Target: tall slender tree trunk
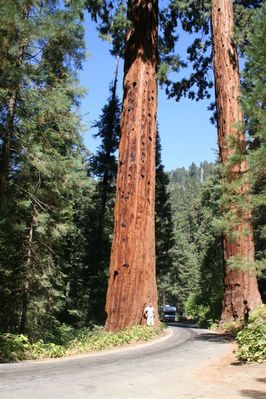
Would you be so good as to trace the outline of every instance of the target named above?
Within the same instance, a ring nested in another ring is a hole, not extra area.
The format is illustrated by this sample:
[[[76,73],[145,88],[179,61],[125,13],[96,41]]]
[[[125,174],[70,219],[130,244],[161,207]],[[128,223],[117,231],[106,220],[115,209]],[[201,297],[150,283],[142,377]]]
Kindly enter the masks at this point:
[[[17,99],[19,91],[19,83],[10,89],[7,95],[7,106],[6,127],[3,133],[2,140],[1,150],[0,155],[0,207],[1,209],[5,195],[10,168],[10,156],[12,139],[14,138],[14,132],[15,128],[14,124],[16,111],[16,107]],[[17,39],[18,45],[17,56],[15,60],[15,65],[18,70],[20,69],[23,62],[24,55],[27,44],[27,40],[25,37],[23,32],[20,32]],[[24,20],[28,19],[29,13],[31,6],[26,2],[22,9],[22,14]]]
[[[157,321],[157,293],[155,263],[155,223],[154,219],[155,197],[155,159],[156,137],[157,83],[156,77],[157,59],[157,41],[158,7],[157,0],[129,0],[128,5],[128,17],[132,24],[127,35],[126,44],[124,76],[124,90],[123,107],[121,123],[121,139],[119,149],[119,160],[116,190],[115,220],[114,235],[111,256],[110,273],[106,305],[107,318],[106,325],[106,331],[116,331],[128,327],[144,323],[143,314],[145,303],[151,302],[155,308]]]
[[[230,157],[237,152],[244,154],[246,149],[245,134],[243,130],[239,131],[239,124],[243,121],[243,117],[239,101],[240,89],[240,83],[237,51],[233,39],[233,9],[232,0],[212,0],[212,26],[213,56],[218,126],[218,139],[220,162],[226,165]],[[247,300],[252,310],[262,301],[258,290],[255,266],[254,244],[252,226],[252,216],[250,210],[240,211],[234,203],[229,210],[237,217],[234,229],[235,240],[224,233],[223,238],[224,257],[225,267],[225,275],[224,280],[225,288],[223,308],[221,320],[228,321],[232,319],[235,311],[239,317],[243,314],[243,299]],[[242,156],[242,160],[229,167],[227,178],[229,184],[239,181],[248,170],[247,160]],[[236,256],[240,257],[248,267],[244,269],[238,268],[230,268],[227,263],[230,258]],[[249,183],[242,183],[237,190],[239,194],[249,202]]]
[[[11,140],[14,130],[14,123],[16,104],[17,93],[17,89],[15,89],[10,92],[7,107],[7,118],[6,129],[2,137],[2,142],[0,160],[0,206],[2,206],[5,193],[9,173],[10,153],[11,144]]]
[[[32,222],[29,230],[28,243],[27,257],[25,274],[24,279],[22,297],[22,308],[20,324],[20,333],[23,334],[25,333],[27,324],[28,309],[29,301],[29,276],[31,268],[32,260],[32,254],[33,232],[33,222]]]

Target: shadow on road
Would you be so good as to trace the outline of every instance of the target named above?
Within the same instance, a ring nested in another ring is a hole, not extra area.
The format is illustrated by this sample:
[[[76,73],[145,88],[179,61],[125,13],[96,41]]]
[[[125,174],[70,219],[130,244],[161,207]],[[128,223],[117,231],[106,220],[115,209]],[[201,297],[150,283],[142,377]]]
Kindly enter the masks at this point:
[[[230,363],[231,366],[234,366],[239,367],[244,365],[245,363],[239,360],[237,360],[235,361]]]
[[[196,335],[193,339],[197,341],[203,341],[218,342],[225,343],[232,342],[234,341],[234,337],[230,334],[224,333],[217,333],[213,332],[209,332],[201,333]],[[168,326],[173,327],[184,328],[184,329],[188,328],[199,329],[199,328],[195,323],[188,321],[181,321],[183,322],[167,323]]]
[[[257,378],[258,383],[259,382],[266,383],[266,378]]]
[[[180,322],[166,322],[167,326],[171,327],[186,328],[192,328],[197,329],[199,328],[195,323],[187,321],[184,321]]]
[[[194,336],[194,340],[199,341],[203,341],[218,342],[225,343],[232,342],[234,341],[234,337],[232,335],[221,333],[216,333],[208,332],[210,333],[205,333],[198,335],[195,338]]]
[[[255,390],[242,390],[240,391],[242,396],[247,398],[260,399],[265,399],[265,390],[264,392]]]

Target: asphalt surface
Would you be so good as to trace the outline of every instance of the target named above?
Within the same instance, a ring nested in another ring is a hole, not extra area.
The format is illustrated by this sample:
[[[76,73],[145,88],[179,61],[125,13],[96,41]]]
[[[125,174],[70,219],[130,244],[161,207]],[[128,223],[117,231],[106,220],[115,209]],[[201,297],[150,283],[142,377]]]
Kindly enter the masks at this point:
[[[172,325],[168,336],[154,342],[97,354],[65,359],[23,362],[15,364],[0,364],[0,399],[106,399],[163,399],[210,398],[202,395],[208,394],[211,386],[204,387],[200,379],[191,378],[195,371],[204,368],[206,363],[233,350],[230,344],[223,337],[205,330],[179,325]]]

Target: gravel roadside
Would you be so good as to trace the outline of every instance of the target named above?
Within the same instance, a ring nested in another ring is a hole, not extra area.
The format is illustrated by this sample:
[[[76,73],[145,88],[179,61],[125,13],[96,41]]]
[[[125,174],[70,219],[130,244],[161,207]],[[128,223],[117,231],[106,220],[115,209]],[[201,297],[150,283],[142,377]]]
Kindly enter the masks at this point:
[[[236,348],[235,342],[226,342],[226,338],[223,345],[224,354],[220,354],[215,360],[209,359],[193,370],[190,370],[189,378],[190,382],[189,390],[176,399],[243,399],[247,398],[254,399],[266,399],[266,363],[260,364],[256,363],[250,364],[244,364],[238,361],[233,353]]]

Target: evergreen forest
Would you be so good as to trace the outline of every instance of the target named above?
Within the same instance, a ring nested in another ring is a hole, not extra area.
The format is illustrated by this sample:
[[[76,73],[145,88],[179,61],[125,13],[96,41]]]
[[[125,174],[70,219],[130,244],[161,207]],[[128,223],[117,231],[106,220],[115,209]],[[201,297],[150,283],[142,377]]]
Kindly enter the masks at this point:
[[[141,320],[143,305],[151,300],[157,308],[166,304],[176,306],[179,319],[193,319],[203,326],[231,320],[236,311],[240,319],[243,298],[247,298],[253,309],[266,300],[266,142],[266,7],[263,1],[233,1],[234,11],[234,49],[227,50],[236,72],[237,59],[232,50],[242,59],[243,67],[235,79],[239,79],[239,90],[230,106],[242,111],[239,118],[229,122],[225,113],[226,84],[217,72],[222,55],[214,33],[219,27],[215,11],[221,1],[165,1],[158,5],[157,1],[57,0],[0,0],[1,25],[0,32],[0,334],[23,335],[32,341],[63,343],[65,334],[106,325],[107,332],[145,323]],[[162,85],[168,96],[178,101],[183,97],[199,101],[210,96],[210,91],[215,86],[216,102],[210,105],[212,123],[217,126],[219,151],[215,164],[204,160],[198,165],[166,171],[161,159],[160,127],[156,122],[156,84]],[[79,84],[79,73],[86,58],[85,34],[87,15],[102,37],[111,39],[113,56],[125,61],[123,98],[119,98],[117,69],[106,93],[106,101],[94,125],[95,136],[100,144],[94,154],[83,142],[84,123],[80,114],[80,107],[85,91]],[[182,60],[178,53],[178,29],[194,36],[194,42],[187,50],[187,61]],[[147,76],[145,91],[141,87],[141,74],[144,69]],[[192,73],[178,75],[188,64],[192,66]],[[127,312],[133,315],[130,321],[119,318]],[[133,286],[127,291],[128,277]],[[247,291],[248,280],[252,289]]]

